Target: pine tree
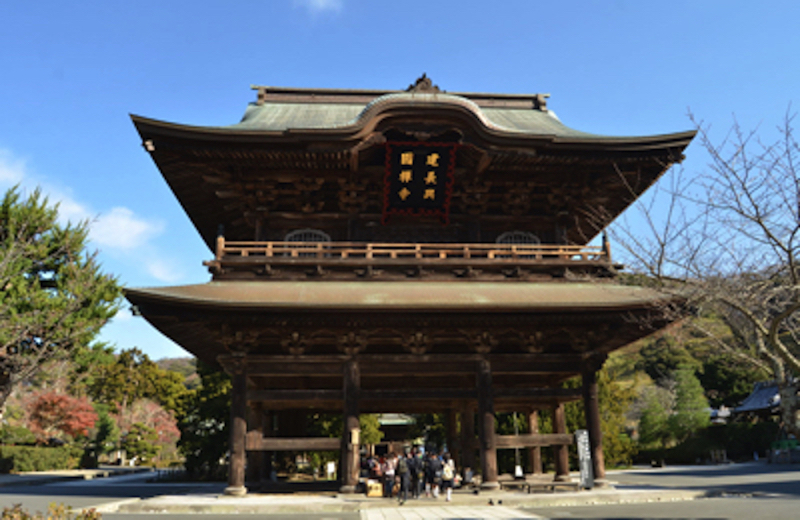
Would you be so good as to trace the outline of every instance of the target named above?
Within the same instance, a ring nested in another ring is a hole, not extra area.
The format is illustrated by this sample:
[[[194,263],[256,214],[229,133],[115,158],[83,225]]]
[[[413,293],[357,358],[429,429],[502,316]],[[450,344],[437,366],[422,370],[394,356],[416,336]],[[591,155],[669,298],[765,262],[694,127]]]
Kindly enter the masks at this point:
[[[675,382],[675,401],[673,413],[669,418],[668,425],[674,436],[679,442],[684,440],[697,431],[708,426],[710,422],[710,408],[702,387],[693,370],[687,367],[680,367],[672,374]]]
[[[58,358],[89,344],[103,325],[116,313],[120,292],[116,279],[101,272],[94,255],[87,253],[88,224],[83,222],[76,225],[59,223],[57,206],[50,205],[38,189],[24,200],[17,188],[11,188],[0,201],[0,418],[12,388],[35,375],[45,361]]]

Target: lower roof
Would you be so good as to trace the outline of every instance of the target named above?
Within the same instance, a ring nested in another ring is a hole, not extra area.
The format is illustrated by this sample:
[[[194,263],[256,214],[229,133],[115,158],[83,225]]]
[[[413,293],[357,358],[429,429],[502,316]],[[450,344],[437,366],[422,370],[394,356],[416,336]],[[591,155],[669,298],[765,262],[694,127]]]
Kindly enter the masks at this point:
[[[391,311],[395,310],[440,311],[568,311],[610,310],[646,307],[665,300],[666,296],[650,289],[599,282],[566,282],[562,283],[396,281],[214,281],[204,284],[150,288],[125,288],[126,298],[134,304],[155,303],[181,307],[257,310],[317,311],[332,310]]]

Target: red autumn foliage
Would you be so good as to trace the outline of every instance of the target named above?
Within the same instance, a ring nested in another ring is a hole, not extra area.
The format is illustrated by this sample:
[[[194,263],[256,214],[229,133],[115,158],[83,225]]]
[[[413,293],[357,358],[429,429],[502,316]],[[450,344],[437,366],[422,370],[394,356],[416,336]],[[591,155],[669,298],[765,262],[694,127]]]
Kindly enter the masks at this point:
[[[65,435],[75,437],[88,434],[88,430],[93,427],[98,418],[87,397],[74,397],[53,391],[46,391],[37,395],[33,400],[30,411],[30,429],[40,442],[45,442],[51,438],[61,438]]]

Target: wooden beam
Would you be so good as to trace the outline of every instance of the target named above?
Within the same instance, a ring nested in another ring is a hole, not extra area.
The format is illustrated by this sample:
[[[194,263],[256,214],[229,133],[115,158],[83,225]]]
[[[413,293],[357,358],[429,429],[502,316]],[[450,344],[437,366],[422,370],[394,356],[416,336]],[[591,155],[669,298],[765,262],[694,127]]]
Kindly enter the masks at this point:
[[[521,435],[500,435],[496,436],[497,448],[517,448],[570,445],[574,443],[574,436],[570,434],[525,434]]]
[[[571,388],[500,388],[494,387],[494,394],[497,399],[511,397],[530,397],[553,398],[563,398],[559,400],[576,400],[582,398],[582,388],[575,389]]]
[[[341,445],[341,439],[337,438],[272,438],[264,437],[258,432],[254,432],[247,433],[247,451],[336,451],[340,449]]]
[[[396,388],[394,389],[366,390],[362,390],[361,394],[361,398],[365,400],[430,400],[475,398],[477,396],[475,389],[448,388],[427,389],[423,388]]]
[[[340,390],[301,390],[281,389],[279,390],[249,390],[247,393],[247,401],[312,401],[341,400],[344,393]]]

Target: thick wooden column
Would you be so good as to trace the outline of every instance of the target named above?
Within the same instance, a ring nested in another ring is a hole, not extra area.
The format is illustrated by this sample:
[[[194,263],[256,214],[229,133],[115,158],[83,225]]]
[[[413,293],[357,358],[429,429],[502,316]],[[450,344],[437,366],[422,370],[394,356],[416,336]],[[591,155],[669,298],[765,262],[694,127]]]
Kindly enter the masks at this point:
[[[602,433],[601,428],[598,395],[597,372],[594,366],[585,368],[582,375],[583,385],[583,394],[586,425],[589,435],[590,446],[594,476],[594,484],[599,487],[607,485],[602,444]]]
[[[246,478],[248,483],[258,483],[265,479],[264,466],[265,452],[259,450],[247,453],[247,459]],[[250,431],[258,433],[260,437],[264,437],[264,412],[262,403],[254,403],[249,408],[250,414],[248,422],[250,426]]]
[[[475,413],[473,409],[469,407],[465,407],[461,413],[461,447],[462,451],[461,468],[469,468],[474,472],[476,468],[475,462]]]
[[[246,494],[245,479],[247,416],[247,406],[246,393],[247,389],[246,374],[246,356],[242,353],[234,353],[230,363],[232,379],[232,393],[230,439],[230,448],[228,484],[224,491],[225,495],[242,496]]]
[[[340,467],[340,493],[355,493],[358,481],[360,435],[359,418],[360,376],[360,369],[357,360],[351,359],[344,363],[343,370],[344,423]]]
[[[480,434],[480,447],[482,474],[482,482],[481,487],[487,489],[499,489],[495,429],[495,422],[493,398],[491,368],[488,360],[479,360],[477,368],[478,407]]]
[[[449,409],[447,416],[447,438],[446,440],[449,453],[454,461],[459,461],[460,445],[457,427],[457,413],[455,409]]]
[[[554,454],[556,475],[554,480],[561,481],[567,481],[570,479],[569,468],[569,460],[568,447],[564,445],[553,446]],[[567,433],[566,428],[565,412],[563,403],[559,403],[553,410],[553,423],[554,433],[563,434]]]
[[[538,475],[543,473],[542,466],[541,447],[537,446],[528,448],[529,452],[530,465],[532,473]],[[528,414],[528,429],[530,434],[539,434],[539,417],[538,410],[531,409]]]
[[[264,451],[264,471],[265,479],[272,481],[276,481],[276,476],[274,473],[276,466],[275,455],[275,451]],[[275,419],[277,414],[272,411],[265,411],[264,418],[264,437],[276,437],[275,426]]]

